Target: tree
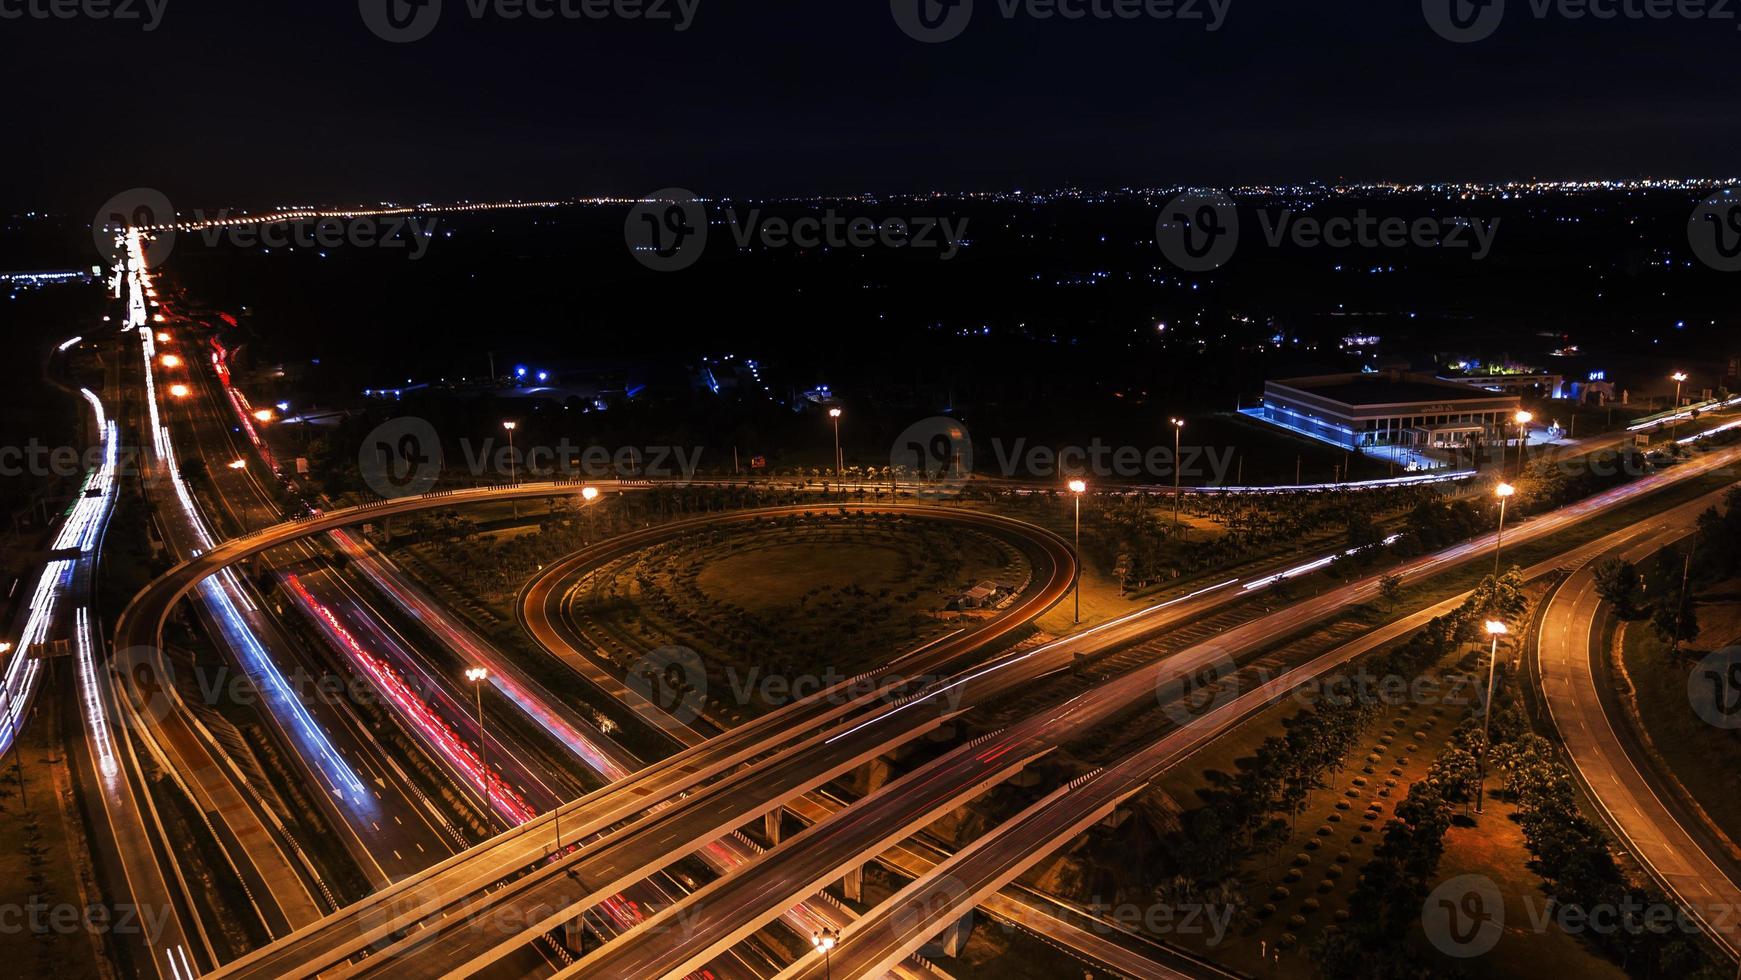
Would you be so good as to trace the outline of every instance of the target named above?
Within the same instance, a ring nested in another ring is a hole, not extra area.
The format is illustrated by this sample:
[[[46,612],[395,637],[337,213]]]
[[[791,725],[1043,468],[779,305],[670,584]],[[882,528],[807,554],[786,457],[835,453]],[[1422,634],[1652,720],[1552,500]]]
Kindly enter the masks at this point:
[[[1379,584],[1379,594],[1385,601],[1389,610],[1394,611],[1402,593],[1403,585],[1403,580],[1401,576],[1396,574],[1389,574],[1382,577]]]
[[[1637,567],[1630,562],[1610,557],[1598,563],[1593,570],[1598,595],[1615,606],[1617,614],[1624,619],[1635,619],[1638,615],[1637,601],[1642,582]]]
[[[1666,598],[1657,603],[1651,622],[1651,627],[1656,636],[1664,643],[1674,648],[1697,637],[1700,630],[1693,597],[1689,594],[1682,599]]]

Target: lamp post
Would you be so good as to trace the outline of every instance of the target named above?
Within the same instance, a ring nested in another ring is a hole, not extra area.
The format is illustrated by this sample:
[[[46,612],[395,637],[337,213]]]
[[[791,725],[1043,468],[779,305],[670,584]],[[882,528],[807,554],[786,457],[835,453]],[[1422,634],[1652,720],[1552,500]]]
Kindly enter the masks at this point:
[[[486,826],[492,826],[492,809],[487,762],[487,737],[481,699],[484,685],[489,676],[488,669],[476,667],[465,670],[465,678],[473,684],[476,697],[476,714],[479,732],[480,783],[484,802],[484,814]]]
[[[584,487],[581,494],[586,506],[589,545],[591,536],[594,532],[591,510],[592,506],[600,496],[600,491],[595,487]],[[590,594],[593,578],[593,566],[589,564],[587,578],[587,587]]]
[[[831,408],[828,414],[832,422],[834,438],[835,472],[837,486],[842,479],[843,463],[840,445],[840,419],[843,414],[841,408]]]
[[[1507,483],[1500,483],[1495,492],[1500,501],[1500,516],[1496,540],[1495,555],[1494,575],[1496,586],[1500,574],[1503,539],[1507,505],[1509,498],[1516,494],[1515,487]]]
[[[514,433],[517,428],[517,422],[511,420],[501,423],[508,434],[510,446],[511,485],[517,487],[518,483],[517,472],[517,458],[514,446]],[[518,499],[516,498],[512,504],[514,518],[518,518]]]
[[[1497,646],[1500,637],[1508,633],[1508,628],[1504,622],[1489,620],[1486,624],[1486,630],[1491,638],[1489,672],[1484,709],[1483,738],[1478,764],[1479,779],[1476,806],[1476,813],[1483,813],[1485,781],[1485,760],[1488,750],[1490,731],[1491,712],[1496,678]]]
[[[825,957],[825,980],[831,980],[831,951],[839,941],[839,930],[829,927],[825,927],[818,932],[813,934],[812,939],[813,948]]]
[[[1173,459],[1174,479],[1174,496],[1173,505],[1175,530],[1180,526],[1181,468],[1180,463],[1180,439],[1182,431],[1186,424],[1184,420],[1179,418],[1171,418],[1170,421],[1174,429],[1175,441],[1175,450]]]
[[[1073,551],[1073,558],[1076,564],[1072,589],[1075,600],[1074,622],[1080,624],[1080,586],[1081,570],[1080,547],[1080,529],[1081,499],[1087,488],[1085,481],[1077,479],[1069,482],[1068,487],[1074,497],[1075,511],[1075,535]]]
[[[1678,436],[1678,418],[1673,417],[1678,416],[1681,403],[1684,383],[1689,379],[1689,375],[1684,372],[1677,371],[1671,377],[1677,384],[1675,400],[1671,417],[1675,419],[1671,424],[1671,440]]]
[[[1533,421],[1533,413],[1521,410],[1513,417],[1518,427],[1519,453],[1519,471],[1521,474],[1525,461],[1525,452],[1527,444],[1528,424]]]

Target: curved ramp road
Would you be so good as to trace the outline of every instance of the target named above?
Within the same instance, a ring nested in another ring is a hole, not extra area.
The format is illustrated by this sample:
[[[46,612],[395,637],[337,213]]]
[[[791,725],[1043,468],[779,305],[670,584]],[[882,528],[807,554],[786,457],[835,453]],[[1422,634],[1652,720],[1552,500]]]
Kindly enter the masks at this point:
[[[310,974],[393,943],[400,932],[461,903],[547,856],[554,815],[548,814],[374,895],[282,941],[256,951],[221,970],[221,976],[272,977]],[[859,677],[745,724],[560,808],[565,839],[577,840],[643,814],[662,801],[687,802],[680,797],[703,783],[880,698],[879,687]],[[136,600],[123,624],[141,634],[189,588],[189,581],[282,542],[375,518],[390,508],[395,513],[450,507],[460,503],[578,494],[581,484],[547,484],[439,494],[341,511],[271,529],[225,545],[162,578]],[[1068,591],[1074,572],[1069,546],[1052,534],[1023,523],[991,515],[926,507],[861,505],[857,508],[969,524],[1031,542],[1051,568],[1021,605],[978,632],[947,638],[924,654],[954,659],[996,639],[1058,602]],[[632,533],[597,546],[597,550],[635,550],[668,536],[724,519],[736,520],[836,509],[836,503],[700,518]],[[816,773],[806,770],[801,778],[814,779]],[[839,696],[850,687],[855,697]]]
[[[1626,722],[1608,718],[1601,695],[1596,664],[1606,653],[1603,640],[1604,602],[1597,593],[1592,556],[1555,592],[1546,611],[1538,643],[1539,682],[1551,716],[1579,778],[1597,804],[1606,822],[1658,882],[1730,955],[1741,959],[1741,888],[1686,828],[1630,755],[1617,729]],[[1626,543],[1614,545],[1607,553],[1636,563],[1691,533],[1699,514],[1716,500],[1707,498],[1637,526]]]

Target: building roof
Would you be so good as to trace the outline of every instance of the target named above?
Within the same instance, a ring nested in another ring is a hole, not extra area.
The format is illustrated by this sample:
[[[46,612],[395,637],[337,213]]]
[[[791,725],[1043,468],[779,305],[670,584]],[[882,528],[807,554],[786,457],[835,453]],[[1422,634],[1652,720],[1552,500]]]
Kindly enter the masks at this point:
[[[1442,403],[1489,401],[1505,395],[1469,385],[1442,381],[1423,375],[1335,375],[1319,377],[1279,380],[1273,384],[1352,406],[1386,405],[1427,402]]]

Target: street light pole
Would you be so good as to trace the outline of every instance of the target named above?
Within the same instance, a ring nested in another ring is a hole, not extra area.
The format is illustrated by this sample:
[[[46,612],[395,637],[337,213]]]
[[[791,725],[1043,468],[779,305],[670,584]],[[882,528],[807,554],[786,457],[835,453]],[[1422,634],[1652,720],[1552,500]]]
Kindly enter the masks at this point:
[[[465,673],[466,679],[473,684],[476,697],[476,712],[479,735],[480,783],[484,802],[484,815],[486,827],[493,827],[493,817],[487,761],[487,736],[482,708],[482,696],[483,686],[489,675],[488,669],[480,667],[467,669]]]
[[[517,421],[503,421],[503,428],[507,431],[510,447],[511,486],[518,486],[517,473],[517,460],[514,445],[514,433],[517,428]],[[518,499],[513,500],[513,517],[518,518]]]
[[[1495,491],[1500,501],[1501,508],[1495,550],[1494,576],[1496,587],[1500,574],[1504,531],[1508,499],[1515,494],[1515,489],[1511,484],[1501,483]]]
[[[1508,633],[1508,627],[1502,622],[1489,620],[1486,624],[1486,629],[1492,640],[1490,655],[1490,668],[1484,709],[1483,736],[1478,768],[1479,778],[1476,806],[1476,813],[1484,812],[1485,763],[1490,735],[1491,712],[1496,678],[1497,648],[1499,637]]]
[[[1675,402],[1671,409],[1673,421],[1671,423],[1671,441],[1678,436],[1678,416],[1681,403],[1684,383],[1690,377],[1684,372],[1678,371],[1670,377],[1677,383]]]
[[[1080,625],[1080,582],[1082,565],[1080,555],[1081,499],[1087,488],[1085,481],[1078,479],[1070,481],[1068,485],[1074,497],[1075,511],[1075,534],[1073,550],[1073,557],[1076,567],[1074,571],[1073,591],[1075,602],[1074,622]]]
[[[1533,413],[1526,411],[1520,411],[1514,416],[1518,427],[1519,456],[1519,473],[1521,474],[1526,461],[1525,454],[1527,443],[1528,424],[1534,419]]]
[[[842,414],[841,408],[833,408],[828,412],[833,424],[835,465],[835,474],[837,486],[841,483],[843,473],[843,460],[841,455],[839,427]]]
[[[1180,439],[1185,423],[1183,419],[1173,418],[1169,420],[1174,428],[1175,440],[1175,450],[1173,459],[1174,479],[1174,488],[1173,513],[1175,530],[1180,526],[1181,471],[1180,460]]]
[[[830,927],[825,927],[818,932],[813,934],[812,939],[813,948],[825,956],[825,980],[831,980],[831,951],[838,942],[839,938],[839,931]]]

